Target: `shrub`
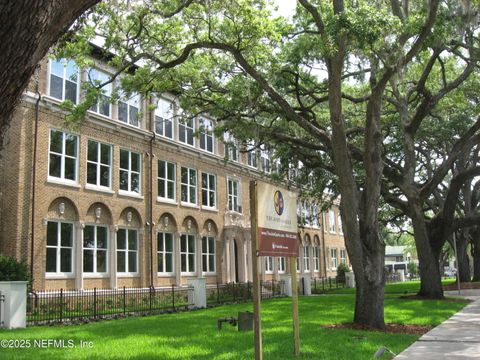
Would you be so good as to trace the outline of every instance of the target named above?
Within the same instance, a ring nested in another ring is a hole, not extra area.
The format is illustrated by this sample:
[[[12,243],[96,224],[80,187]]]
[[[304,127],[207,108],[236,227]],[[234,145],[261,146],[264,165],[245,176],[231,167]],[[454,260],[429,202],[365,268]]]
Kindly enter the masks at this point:
[[[340,282],[345,283],[345,273],[350,272],[350,270],[345,263],[343,263],[343,262],[339,264],[337,268],[337,281]]]
[[[0,254],[0,281],[27,281],[31,282],[31,278],[29,269],[27,264],[25,260],[19,261],[13,257],[8,256],[6,255]]]
[[[417,264],[413,262],[409,262],[407,265],[408,273],[412,274],[413,275],[417,275],[418,271],[418,266]]]

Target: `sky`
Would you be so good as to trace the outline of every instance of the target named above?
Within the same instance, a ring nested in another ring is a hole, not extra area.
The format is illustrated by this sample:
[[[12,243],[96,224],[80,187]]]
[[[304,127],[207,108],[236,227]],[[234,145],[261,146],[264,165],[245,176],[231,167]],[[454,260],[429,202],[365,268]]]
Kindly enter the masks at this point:
[[[293,14],[296,6],[297,1],[295,0],[273,0],[273,4],[274,2],[278,7],[278,14],[287,17]]]

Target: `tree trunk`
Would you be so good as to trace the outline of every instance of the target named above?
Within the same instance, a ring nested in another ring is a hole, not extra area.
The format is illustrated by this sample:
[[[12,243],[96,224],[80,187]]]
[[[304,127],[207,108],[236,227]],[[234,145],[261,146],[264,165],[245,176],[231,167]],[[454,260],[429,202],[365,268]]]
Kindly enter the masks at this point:
[[[76,19],[88,9],[101,0],[17,0],[15,1],[1,1],[0,6],[0,39],[0,86],[0,151],[3,147],[4,135],[10,123],[12,115],[16,105],[34,72],[37,65],[55,43],[68,29]]]
[[[469,239],[463,231],[461,231],[459,236],[456,237],[457,243],[457,276],[459,276],[461,282],[471,282],[470,264],[470,260],[468,256],[467,249],[468,241]]]
[[[472,281],[476,282],[480,281],[480,232],[476,229],[471,233],[472,237],[472,245],[473,267],[473,277]]]
[[[416,246],[419,263],[419,272],[421,280],[420,290],[418,295],[426,298],[437,299],[444,299],[441,275],[439,268],[439,257],[440,253],[435,251],[431,245],[429,234],[420,202],[413,199],[409,199],[409,203],[411,211],[411,217],[415,235],[414,237]]]

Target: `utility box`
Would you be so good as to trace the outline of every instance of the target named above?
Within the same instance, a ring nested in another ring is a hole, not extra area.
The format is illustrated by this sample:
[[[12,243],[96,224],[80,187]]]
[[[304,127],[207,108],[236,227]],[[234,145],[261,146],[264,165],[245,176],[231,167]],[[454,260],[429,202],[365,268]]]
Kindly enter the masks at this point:
[[[355,277],[353,272],[348,272],[346,273],[345,274],[345,287],[348,288],[355,288]]]
[[[8,329],[17,328],[26,328],[26,315],[27,281],[0,281],[0,326]]]
[[[253,314],[254,313],[246,311],[248,312],[239,312],[238,315],[238,331],[249,331],[253,330]]]

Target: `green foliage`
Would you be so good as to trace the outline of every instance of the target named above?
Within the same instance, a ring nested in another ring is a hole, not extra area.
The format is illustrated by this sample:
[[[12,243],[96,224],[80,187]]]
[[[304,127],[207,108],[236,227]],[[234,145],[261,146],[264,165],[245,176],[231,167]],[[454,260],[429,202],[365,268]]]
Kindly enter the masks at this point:
[[[418,267],[417,263],[413,262],[409,262],[407,265],[408,274],[409,273],[413,275],[417,275],[418,273]]]
[[[19,261],[15,258],[7,255],[0,254],[0,281],[31,281],[31,278],[29,268],[27,262],[24,260]]]

